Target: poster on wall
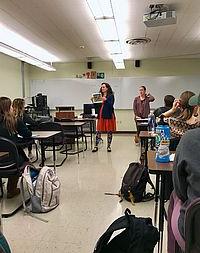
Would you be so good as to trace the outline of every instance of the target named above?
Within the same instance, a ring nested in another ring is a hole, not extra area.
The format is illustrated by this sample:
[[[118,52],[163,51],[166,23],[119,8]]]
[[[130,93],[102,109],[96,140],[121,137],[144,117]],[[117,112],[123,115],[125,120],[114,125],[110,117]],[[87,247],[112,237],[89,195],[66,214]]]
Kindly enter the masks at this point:
[[[97,79],[104,79],[105,78],[105,74],[102,72],[98,72],[96,73]]]

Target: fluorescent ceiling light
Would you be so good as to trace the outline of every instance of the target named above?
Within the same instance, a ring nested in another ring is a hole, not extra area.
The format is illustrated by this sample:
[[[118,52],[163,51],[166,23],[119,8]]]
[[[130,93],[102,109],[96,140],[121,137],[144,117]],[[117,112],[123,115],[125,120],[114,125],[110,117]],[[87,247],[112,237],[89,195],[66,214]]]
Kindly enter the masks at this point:
[[[118,69],[125,69],[125,66],[124,61],[122,62],[114,62],[114,64],[117,70]]]
[[[104,41],[107,48],[111,54],[117,54],[122,53],[120,43],[119,41]]]
[[[113,13],[111,5],[111,1],[109,0],[86,0],[88,4],[95,19],[99,18],[108,17],[113,17]]]
[[[111,56],[114,64],[117,70],[118,69],[125,69],[124,59],[123,58],[123,54],[112,54]]]
[[[113,61],[118,62],[122,62],[123,60],[123,54],[112,54],[111,57],[113,60]]]
[[[104,41],[109,40],[118,40],[118,36],[116,27],[114,19],[100,19],[96,20],[97,24],[102,35]]]
[[[86,0],[91,11],[93,15],[99,29],[105,44],[105,45],[109,51],[109,52],[112,56],[113,61],[117,69],[124,69],[125,67],[122,52],[122,50],[120,42],[122,41],[119,37],[114,12],[112,3],[116,1],[108,0]]]
[[[15,58],[20,59],[18,60],[23,61],[38,67],[49,71],[56,71],[56,70],[53,66],[46,63],[32,56],[18,50],[12,47],[0,42],[0,52]]]
[[[1,42],[18,50],[34,57],[42,61],[47,62],[56,62],[60,60],[60,59],[55,56],[44,49],[34,44],[20,35],[12,31],[2,24],[0,24],[0,42]]]

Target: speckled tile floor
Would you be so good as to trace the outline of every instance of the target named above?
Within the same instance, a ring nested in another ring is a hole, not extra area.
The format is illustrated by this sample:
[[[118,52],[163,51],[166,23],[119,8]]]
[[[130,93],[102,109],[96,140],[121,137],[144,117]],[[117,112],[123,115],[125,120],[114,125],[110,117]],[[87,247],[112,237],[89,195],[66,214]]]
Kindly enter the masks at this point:
[[[133,161],[138,161],[140,150],[139,146],[135,146],[132,135],[115,135],[113,139],[112,152],[107,154],[106,147],[106,136],[103,136],[104,142],[100,147],[98,153],[92,153],[90,149],[85,152],[85,158],[80,154],[80,164],[77,164],[77,156],[69,156],[62,167],[57,167],[57,172],[62,184],[61,189],[61,204],[54,210],[45,214],[40,214],[41,217],[48,220],[48,224],[26,215],[21,211],[11,218],[3,219],[3,225],[4,233],[10,244],[13,253],[87,253],[92,253],[97,240],[110,224],[115,219],[122,215],[127,206],[129,207],[136,216],[148,216],[153,217],[154,202],[138,203],[134,206],[124,200],[121,204],[117,196],[107,196],[103,194],[106,192],[112,192],[117,193],[121,185],[122,177],[127,168],[129,163]],[[166,253],[166,242],[164,239],[164,244],[163,253]]]

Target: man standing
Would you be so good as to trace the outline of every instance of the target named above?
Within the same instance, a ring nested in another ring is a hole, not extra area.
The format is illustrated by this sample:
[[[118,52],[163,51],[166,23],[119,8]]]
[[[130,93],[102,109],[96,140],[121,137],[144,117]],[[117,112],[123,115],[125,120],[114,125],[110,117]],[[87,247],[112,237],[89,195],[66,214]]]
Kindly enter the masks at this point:
[[[137,134],[135,137],[135,143],[138,143],[139,141],[139,129],[137,125],[137,119],[146,118],[147,118],[150,112],[150,102],[153,102],[155,99],[150,93],[146,94],[146,88],[145,86],[141,86],[139,89],[139,96],[135,97],[133,104],[134,116],[134,117],[136,124],[137,130]]]

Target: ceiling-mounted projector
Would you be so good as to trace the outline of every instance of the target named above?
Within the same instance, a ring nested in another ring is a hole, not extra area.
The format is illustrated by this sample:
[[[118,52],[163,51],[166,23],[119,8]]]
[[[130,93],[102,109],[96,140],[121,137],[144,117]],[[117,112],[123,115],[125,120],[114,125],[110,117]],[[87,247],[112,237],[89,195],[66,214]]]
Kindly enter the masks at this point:
[[[176,16],[176,12],[174,11],[155,11],[157,12],[152,12],[143,15],[143,20],[144,24],[148,27],[154,27],[168,25],[176,24],[177,19]]]

